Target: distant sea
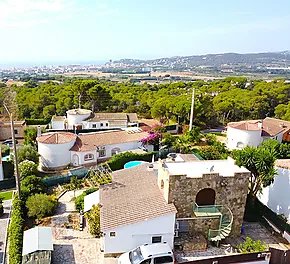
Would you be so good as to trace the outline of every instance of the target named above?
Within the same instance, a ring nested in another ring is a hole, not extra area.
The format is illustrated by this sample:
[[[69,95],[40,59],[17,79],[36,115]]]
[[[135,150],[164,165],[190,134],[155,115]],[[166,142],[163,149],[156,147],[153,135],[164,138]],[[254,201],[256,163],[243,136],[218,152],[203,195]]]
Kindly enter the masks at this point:
[[[0,62],[0,69],[22,68],[38,67],[45,66],[47,67],[52,66],[58,66],[77,65],[101,65],[109,61],[102,60],[104,61],[96,60],[97,61],[91,60],[93,61],[82,61],[84,62],[76,61],[51,61],[31,62]]]

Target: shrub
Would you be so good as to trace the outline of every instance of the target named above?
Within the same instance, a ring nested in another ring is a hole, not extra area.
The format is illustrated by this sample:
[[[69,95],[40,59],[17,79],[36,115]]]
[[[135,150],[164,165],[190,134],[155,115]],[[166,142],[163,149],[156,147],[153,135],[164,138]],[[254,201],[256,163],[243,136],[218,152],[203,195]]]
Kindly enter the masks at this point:
[[[36,144],[37,130],[37,128],[35,127],[27,127],[24,131],[24,143],[25,145],[29,145],[29,144],[33,146],[37,145]]]
[[[36,175],[38,173],[37,166],[33,161],[27,160],[25,160],[20,163],[19,164],[19,170],[20,178],[23,179],[28,176],[32,175]]]
[[[98,188],[93,188],[89,189],[85,191],[80,195],[76,197],[75,202],[75,209],[79,211],[84,211],[84,198],[85,196],[94,192],[98,190]]]
[[[20,147],[19,147],[17,151],[18,158],[18,162],[21,162],[25,160],[29,160],[34,162],[34,163],[38,164],[39,160],[39,155],[36,148],[34,146],[30,145],[24,145]]]
[[[43,193],[45,190],[45,188],[44,183],[43,183],[41,178],[34,175],[29,175],[31,176],[28,176],[24,179],[21,182],[21,195],[23,200],[27,200],[28,197],[35,194],[39,193]]]
[[[261,252],[264,251],[268,248],[267,247],[266,243],[263,243],[259,240],[255,241],[250,238],[251,237],[246,237],[246,240],[242,243],[238,245],[237,244],[237,248],[241,250],[242,253]]]
[[[8,231],[9,247],[9,252],[8,250],[9,258],[9,263],[12,264],[17,264],[21,263],[22,258],[22,254],[23,232],[24,223],[23,214],[23,205],[21,200],[16,196],[13,201],[13,209],[11,215],[11,219]]]
[[[34,217],[38,219],[53,215],[55,211],[57,205],[57,201],[54,197],[46,195],[47,194],[35,194],[35,195],[28,197],[27,201],[26,202],[26,206],[28,210],[28,216],[30,217]]]
[[[91,234],[92,235],[98,238],[101,237],[102,233],[100,229],[100,205],[98,204],[99,205],[94,205],[90,211],[90,212],[85,213],[85,217],[88,221],[89,225],[89,230]]]
[[[131,152],[125,152],[113,156],[108,163],[108,164],[113,171],[121,169],[123,169],[126,162],[137,160],[146,161],[150,162],[152,159],[153,152],[149,152],[144,154],[139,154]]]
[[[1,153],[3,157],[6,156],[8,156],[10,153],[10,149],[7,145],[3,144],[1,144]]]

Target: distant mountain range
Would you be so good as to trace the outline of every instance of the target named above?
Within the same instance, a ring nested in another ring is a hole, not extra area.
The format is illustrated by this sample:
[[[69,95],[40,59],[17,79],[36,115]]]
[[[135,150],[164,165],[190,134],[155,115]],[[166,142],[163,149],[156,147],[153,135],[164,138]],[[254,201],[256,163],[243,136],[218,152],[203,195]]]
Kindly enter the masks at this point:
[[[240,54],[238,53],[209,54],[205,55],[181,56],[172,57],[150,60],[128,59],[122,59],[111,63],[116,67],[119,65],[127,68],[130,67],[136,67],[140,68],[149,67],[157,68],[159,67],[163,68],[180,69],[188,69],[195,68],[212,67],[217,69],[222,68],[249,68],[253,67],[255,68],[274,67],[283,68],[290,67],[290,51],[283,51],[281,52],[253,53]]]

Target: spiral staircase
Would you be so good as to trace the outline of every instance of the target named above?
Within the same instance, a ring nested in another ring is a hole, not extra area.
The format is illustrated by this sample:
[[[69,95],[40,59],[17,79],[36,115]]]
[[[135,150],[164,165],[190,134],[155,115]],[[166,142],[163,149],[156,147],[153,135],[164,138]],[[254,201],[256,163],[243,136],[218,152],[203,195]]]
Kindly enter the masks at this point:
[[[209,218],[214,218],[218,217],[220,218],[219,229],[215,230],[211,229],[209,229],[208,234],[208,241],[211,241],[215,243],[218,247],[222,239],[224,239],[230,235],[232,229],[233,219],[233,215],[229,207],[225,205],[217,205],[199,206],[195,203],[194,209],[194,213],[196,217]]]

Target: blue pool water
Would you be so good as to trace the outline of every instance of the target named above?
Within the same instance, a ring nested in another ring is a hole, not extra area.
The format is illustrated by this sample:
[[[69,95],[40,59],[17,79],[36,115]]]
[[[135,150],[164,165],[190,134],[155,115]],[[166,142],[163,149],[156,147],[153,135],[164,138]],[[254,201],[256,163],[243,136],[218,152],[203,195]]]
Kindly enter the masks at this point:
[[[131,162],[127,162],[124,166],[124,168],[129,168],[137,166],[145,162],[143,161],[129,161]]]

